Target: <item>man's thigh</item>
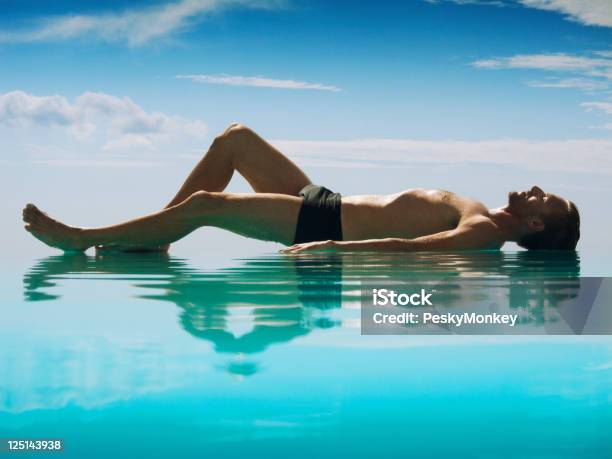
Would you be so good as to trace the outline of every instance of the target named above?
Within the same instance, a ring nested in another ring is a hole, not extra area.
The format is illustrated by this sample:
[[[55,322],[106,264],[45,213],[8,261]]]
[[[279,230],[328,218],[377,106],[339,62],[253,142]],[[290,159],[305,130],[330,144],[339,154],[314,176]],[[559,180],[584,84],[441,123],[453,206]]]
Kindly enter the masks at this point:
[[[257,193],[273,193],[297,196],[300,190],[311,182],[303,170],[281,152],[250,129],[241,125],[230,140],[235,150],[234,166],[242,176],[246,179]]]
[[[213,226],[225,229],[250,238],[277,242],[289,245],[293,243],[298,218],[303,199],[295,196],[275,193],[216,193],[200,192],[199,202],[195,203],[194,209],[197,218],[201,219],[202,226]]]

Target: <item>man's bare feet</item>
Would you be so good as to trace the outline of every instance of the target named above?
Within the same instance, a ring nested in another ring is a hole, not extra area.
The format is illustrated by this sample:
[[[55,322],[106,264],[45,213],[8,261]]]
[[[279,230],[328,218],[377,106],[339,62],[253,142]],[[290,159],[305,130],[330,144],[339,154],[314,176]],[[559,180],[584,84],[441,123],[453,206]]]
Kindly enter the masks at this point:
[[[85,240],[83,233],[83,229],[69,226],[53,219],[32,204],[28,204],[23,210],[22,214],[24,222],[26,222],[25,229],[38,239],[48,245],[66,251],[83,251],[90,247]]]

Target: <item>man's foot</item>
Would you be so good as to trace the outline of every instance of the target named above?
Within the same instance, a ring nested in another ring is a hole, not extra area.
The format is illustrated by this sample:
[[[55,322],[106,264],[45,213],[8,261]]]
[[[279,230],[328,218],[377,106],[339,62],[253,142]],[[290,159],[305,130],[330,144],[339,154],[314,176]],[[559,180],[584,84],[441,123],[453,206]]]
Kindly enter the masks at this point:
[[[32,204],[28,204],[23,210],[23,220],[26,222],[25,229],[38,239],[48,245],[66,251],[84,251],[90,246],[85,242],[81,228],[71,227],[53,219]]]

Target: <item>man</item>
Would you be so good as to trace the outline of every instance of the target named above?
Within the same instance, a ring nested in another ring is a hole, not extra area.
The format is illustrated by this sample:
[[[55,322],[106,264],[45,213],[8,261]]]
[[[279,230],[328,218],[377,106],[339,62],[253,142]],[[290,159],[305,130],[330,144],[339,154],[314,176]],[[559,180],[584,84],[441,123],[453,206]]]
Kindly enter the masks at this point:
[[[324,188],[313,185],[305,174],[286,157],[247,127],[234,123],[215,139],[207,153],[191,173],[176,195],[163,210],[131,221],[103,228],[84,228],[68,226],[51,218],[30,203],[22,210],[26,230],[46,244],[67,251],[81,251],[91,247],[104,248],[112,247],[129,250],[165,250],[169,245],[202,226],[215,226],[252,238],[277,242],[290,246],[281,251],[291,253],[317,249],[351,251],[401,251],[499,249],[506,241],[515,241],[524,248],[574,250],[579,238],[579,213],[573,203],[534,186],[528,191],[510,193],[507,206],[489,210],[482,203],[441,190],[412,189],[386,196],[368,195],[343,197]],[[235,170],[252,185],[255,193],[241,194],[224,192]]]

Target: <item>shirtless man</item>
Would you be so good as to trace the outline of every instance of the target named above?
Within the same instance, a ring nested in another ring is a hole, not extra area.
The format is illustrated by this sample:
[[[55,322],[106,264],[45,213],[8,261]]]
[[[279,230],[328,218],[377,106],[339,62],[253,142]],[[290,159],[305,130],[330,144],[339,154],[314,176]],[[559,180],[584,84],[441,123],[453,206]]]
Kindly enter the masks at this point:
[[[134,220],[103,228],[85,228],[69,226],[51,218],[29,203],[22,212],[26,230],[46,244],[67,251],[81,251],[93,247],[114,247],[130,250],[166,250],[169,245],[202,226],[218,227],[252,238],[278,242],[289,246],[281,252],[292,253],[318,249],[342,251],[404,251],[498,249],[507,241],[515,241],[524,248],[574,250],[579,237],[579,216],[576,206],[567,200],[544,191],[536,186],[527,191],[509,193],[508,205],[490,210],[480,202],[440,190],[413,189],[386,196],[368,195],[343,197],[324,188],[313,185],[305,174],[290,160],[247,127],[234,123],[215,139],[206,154],[191,173],[176,195],[163,210]],[[224,192],[235,170],[252,185],[255,193],[243,194]]]

